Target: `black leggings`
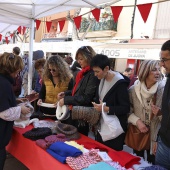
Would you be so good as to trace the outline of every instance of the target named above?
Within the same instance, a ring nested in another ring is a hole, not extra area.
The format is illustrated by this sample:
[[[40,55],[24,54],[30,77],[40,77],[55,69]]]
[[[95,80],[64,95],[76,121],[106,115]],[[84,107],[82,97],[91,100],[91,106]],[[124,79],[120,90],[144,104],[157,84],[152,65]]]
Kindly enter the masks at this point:
[[[5,148],[8,144],[11,138],[13,129],[13,121],[6,121],[2,119],[0,119],[0,170],[3,170],[4,165],[6,157],[6,152]]]
[[[147,156],[147,160],[148,162],[153,164],[154,166],[155,164],[155,156],[150,154],[150,150],[146,150]],[[133,150],[134,153],[136,153],[136,155],[141,157],[145,158],[144,151],[139,151]]]

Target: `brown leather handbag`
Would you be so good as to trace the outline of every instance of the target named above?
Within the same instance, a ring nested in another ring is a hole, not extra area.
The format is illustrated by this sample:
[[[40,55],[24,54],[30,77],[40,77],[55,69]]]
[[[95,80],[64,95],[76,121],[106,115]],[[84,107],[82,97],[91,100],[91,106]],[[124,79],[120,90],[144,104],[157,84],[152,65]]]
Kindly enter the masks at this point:
[[[129,124],[127,133],[126,134],[125,140],[125,144],[131,148],[138,151],[147,150],[151,149],[150,148],[150,130],[146,133],[141,133],[139,129],[135,126],[131,124]]]

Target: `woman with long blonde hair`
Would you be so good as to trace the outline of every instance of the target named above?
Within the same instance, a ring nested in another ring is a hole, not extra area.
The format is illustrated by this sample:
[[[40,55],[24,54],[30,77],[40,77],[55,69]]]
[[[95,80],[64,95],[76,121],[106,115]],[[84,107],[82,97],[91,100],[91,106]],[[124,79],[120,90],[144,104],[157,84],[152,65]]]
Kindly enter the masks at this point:
[[[72,89],[72,83],[71,78],[72,80],[72,75],[67,63],[65,62],[63,58],[58,55],[54,56],[52,56],[48,59],[47,60],[44,67],[43,80],[42,87],[39,95],[39,99],[37,103],[40,107],[42,103],[43,102],[48,103],[56,105],[56,102],[58,102],[57,95],[58,97],[58,93],[71,89]],[[41,107],[41,111],[43,112],[44,116],[50,116],[55,117],[56,108],[49,108]]]

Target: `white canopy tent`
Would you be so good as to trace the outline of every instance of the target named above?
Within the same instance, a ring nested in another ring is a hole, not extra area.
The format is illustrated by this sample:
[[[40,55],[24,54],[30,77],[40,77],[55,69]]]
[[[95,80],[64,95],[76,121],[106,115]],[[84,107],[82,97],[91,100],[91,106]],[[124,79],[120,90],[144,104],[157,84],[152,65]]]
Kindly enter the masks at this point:
[[[28,92],[30,93],[31,88],[32,76],[32,69],[31,65],[32,61],[33,43],[34,27],[34,23],[35,19],[36,19],[50,15],[79,8],[95,8],[99,7],[99,5],[106,3],[106,0],[55,0],[51,0],[47,1],[41,0],[0,0],[0,34],[4,35],[7,32],[16,30],[18,26],[22,26],[29,27],[30,29],[30,36],[29,57],[29,77]],[[119,0],[108,0],[108,5],[110,5],[116,2],[121,1]]]

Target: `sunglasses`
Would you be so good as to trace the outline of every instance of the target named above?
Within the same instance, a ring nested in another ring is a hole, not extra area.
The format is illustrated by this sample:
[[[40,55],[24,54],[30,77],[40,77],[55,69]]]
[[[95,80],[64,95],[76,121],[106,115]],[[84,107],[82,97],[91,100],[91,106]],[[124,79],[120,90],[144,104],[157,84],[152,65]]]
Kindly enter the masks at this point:
[[[80,48],[80,49],[88,51],[90,53],[91,53],[87,46],[83,46],[81,47]]]
[[[47,69],[51,72],[56,72],[56,70],[54,69]]]

